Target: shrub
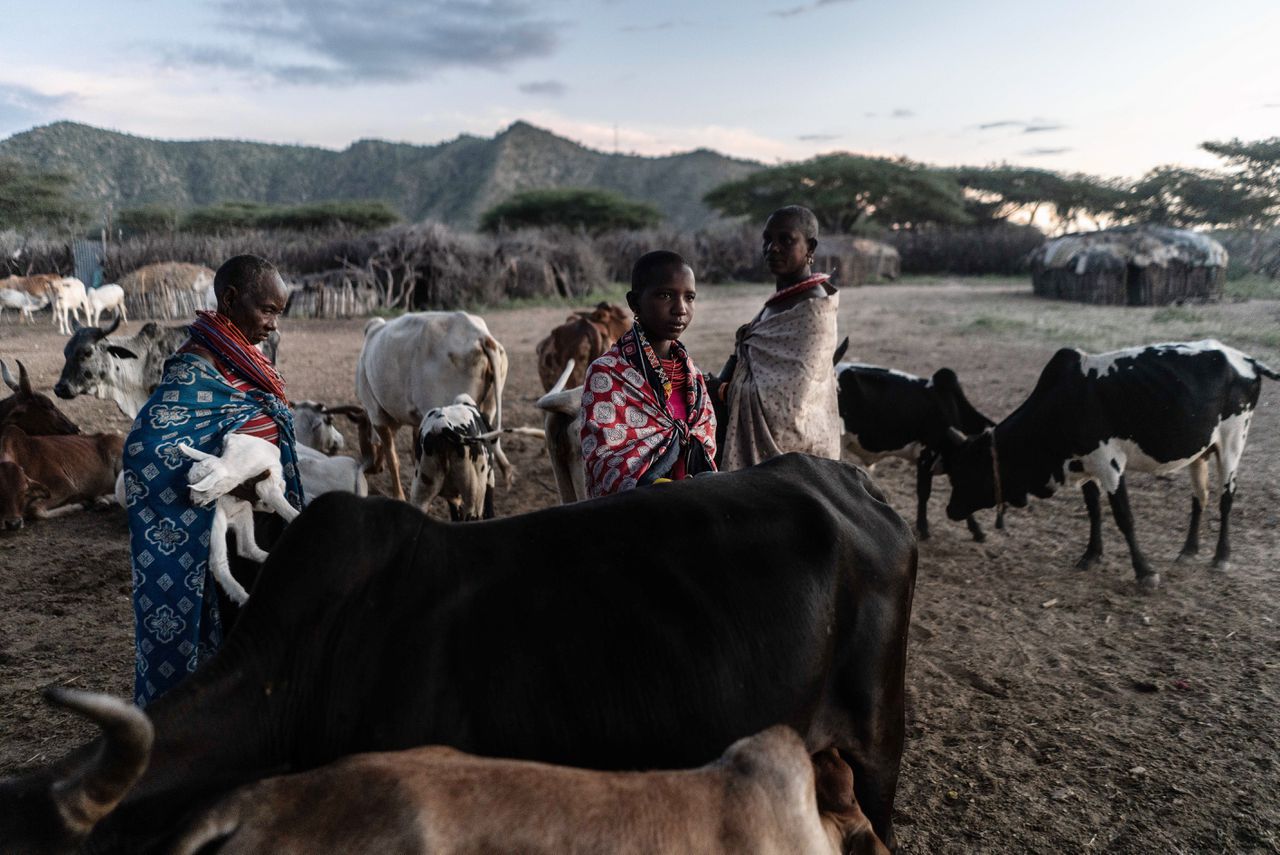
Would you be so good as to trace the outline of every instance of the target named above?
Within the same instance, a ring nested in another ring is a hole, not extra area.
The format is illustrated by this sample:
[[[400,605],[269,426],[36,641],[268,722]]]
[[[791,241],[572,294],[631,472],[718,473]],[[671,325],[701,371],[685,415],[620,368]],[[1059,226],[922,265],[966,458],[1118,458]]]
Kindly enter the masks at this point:
[[[593,234],[620,229],[642,229],[656,225],[661,219],[661,213],[651,205],[632,201],[616,193],[591,189],[548,189],[521,192],[484,212],[480,220],[480,229],[487,232],[534,227],[558,227],[584,230]]]
[[[1044,242],[1044,236],[1034,227],[1006,224],[981,227],[927,227],[889,231],[883,235],[883,240],[897,248],[901,255],[901,266],[903,274],[944,273],[963,275],[1017,275],[1028,271],[1027,259],[1030,252]]]

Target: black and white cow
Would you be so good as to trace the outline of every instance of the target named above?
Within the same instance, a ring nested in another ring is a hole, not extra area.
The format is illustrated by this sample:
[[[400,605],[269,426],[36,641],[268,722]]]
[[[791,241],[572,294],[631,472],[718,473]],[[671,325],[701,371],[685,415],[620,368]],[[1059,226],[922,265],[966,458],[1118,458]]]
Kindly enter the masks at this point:
[[[450,405],[429,410],[422,419],[414,445],[415,465],[410,501],[425,512],[431,500],[438,495],[449,504],[451,519],[455,521],[489,519],[494,516],[493,501],[495,455],[493,445],[496,434],[491,433],[487,421],[470,395],[462,392]]]
[[[1003,504],[1025,505],[1028,494],[1048,498],[1060,484],[1081,482],[1090,520],[1090,541],[1077,566],[1083,568],[1095,563],[1102,555],[1100,489],[1106,489],[1116,522],[1126,539],[1138,582],[1144,588],[1156,588],[1160,581],[1137,546],[1124,478],[1125,469],[1163,474],[1189,467],[1192,486],[1190,527],[1179,558],[1198,552],[1200,519],[1208,497],[1208,463],[1216,457],[1220,486],[1220,531],[1213,565],[1223,569],[1229,560],[1229,516],[1236,488],[1236,476],[1263,376],[1280,380],[1279,374],[1251,357],[1212,339],[1194,342],[1159,344],[1094,355],[1074,349],[1060,349],[1046,366],[1029,398],[993,429],[968,440],[955,434],[941,461],[954,489],[946,513],[958,521],[979,509]]]
[[[914,463],[917,469],[917,533],[922,540],[929,537],[927,506],[931,494],[934,465],[948,439],[948,429],[955,428],[967,435],[977,434],[996,424],[971,405],[965,396],[955,372],[948,368],[940,369],[927,379],[892,369],[858,363],[837,364],[838,404],[844,431],[844,447],[869,466],[886,457],[898,457]],[[968,515],[966,522],[975,541],[982,542],[986,538],[978,522]]]

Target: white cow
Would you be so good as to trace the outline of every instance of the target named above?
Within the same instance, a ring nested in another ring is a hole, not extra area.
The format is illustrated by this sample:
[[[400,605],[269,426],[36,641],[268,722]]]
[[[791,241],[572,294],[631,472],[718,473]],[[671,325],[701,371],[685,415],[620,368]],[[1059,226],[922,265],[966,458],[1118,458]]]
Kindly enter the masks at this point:
[[[254,535],[253,511],[273,511],[290,523],[299,513],[286,499],[279,448],[271,442],[246,434],[231,433],[223,441],[222,455],[216,456],[182,444],[178,449],[195,461],[187,473],[192,503],[202,507],[214,503],[214,514],[210,536],[209,568],[228,596],[237,604],[245,602],[249,594],[232,576],[229,566],[226,535],[229,529],[236,534],[237,551],[240,556],[262,563],[269,555],[257,545]],[[252,502],[231,495],[231,490],[251,481],[256,499]]]
[[[299,443],[295,447],[298,459],[299,475],[303,490],[304,506],[309,504],[317,497],[329,492],[341,491],[350,492],[362,497],[368,495],[368,486],[360,461],[346,456],[328,456],[313,448]]]
[[[69,318],[74,319],[83,311],[87,316],[86,301],[86,288],[82,281],[74,277],[64,277],[49,283],[50,296],[53,307],[53,323],[57,325],[60,333],[70,335],[72,330]]]
[[[294,429],[297,442],[321,452],[326,455],[334,455],[345,447],[344,437],[334,424],[333,415],[343,415],[353,420],[359,427],[367,418],[364,408],[353,405],[330,406],[320,402],[304,400],[294,402],[291,406],[294,422]]]
[[[83,305],[88,317],[88,323],[93,326],[97,326],[103,311],[110,309],[114,311],[121,320],[128,322],[125,306],[125,291],[119,284],[107,284],[87,291]]]
[[[553,388],[536,402],[535,406],[545,412],[544,425],[546,448],[562,503],[569,503],[587,498],[581,443],[581,432],[583,424],[582,399],[583,385],[566,390],[564,386],[573,370],[574,362],[571,358]]]
[[[355,383],[357,396],[365,409],[374,434],[361,441],[366,473],[379,472],[385,464],[390,471],[395,498],[404,499],[394,438],[402,425],[419,425],[429,410],[450,405],[459,394],[469,394],[494,430],[501,430],[501,398],[508,368],[506,351],[489,332],[482,318],[463,312],[423,312],[407,314],[390,321],[375,318],[366,325],[364,345],[358,360]],[[493,443],[494,460],[509,484],[513,470],[498,441]]]
[[[49,304],[47,295],[42,299],[20,290],[8,288],[0,288],[0,320],[2,320],[4,309],[13,309],[19,312],[24,322],[34,323],[33,313]]]

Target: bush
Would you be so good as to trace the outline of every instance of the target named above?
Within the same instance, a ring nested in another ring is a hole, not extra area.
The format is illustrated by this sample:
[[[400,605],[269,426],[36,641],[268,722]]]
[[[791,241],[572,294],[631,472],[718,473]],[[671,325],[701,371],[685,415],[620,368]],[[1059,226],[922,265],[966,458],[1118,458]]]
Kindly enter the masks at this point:
[[[272,206],[254,202],[225,202],[191,211],[182,218],[180,226],[183,231],[201,234],[214,234],[250,230],[279,231],[347,230],[364,231],[385,228],[400,220],[399,215],[383,201],[352,201],[337,201],[288,206]]]
[[[480,218],[481,231],[494,232],[505,229],[556,227],[584,230],[593,234],[622,229],[642,229],[656,225],[661,219],[661,213],[651,205],[632,201],[616,193],[591,189],[549,189],[522,192],[489,209]]]
[[[749,281],[767,281],[770,277],[762,262],[758,229],[744,225],[733,225],[705,231],[683,232],[669,229],[616,232],[601,235],[595,239],[595,245],[603,261],[606,276],[610,281],[629,282],[632,264],[642,255],[652,250],[665,249],[681,254],[693,268],[699,282],[715,283]]]
[[[1028,271],[1028,254],[1044,242],[1044,235],[1033,227],[1007,224],[977,227],[927,227],[889,231],[882,236],[883,240],[897,248],[901,256],[901,269],[904,274],[1017,275]]]

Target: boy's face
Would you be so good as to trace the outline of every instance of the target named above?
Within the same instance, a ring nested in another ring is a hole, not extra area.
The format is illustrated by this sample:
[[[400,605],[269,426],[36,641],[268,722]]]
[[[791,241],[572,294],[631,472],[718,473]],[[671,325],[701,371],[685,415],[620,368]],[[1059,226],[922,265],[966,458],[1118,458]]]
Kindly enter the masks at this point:
[[[696,295],[695,276],[687,266],[672,271],[666,281],[645,287],[637,297],[634,293],[628,294],[628,301],[638,320],[650,339],[676,341],[692,321]]]
[[[783,216],[781,217],[770,217],[765,226],[762,236],[762,249],[765,261],[771,273],[777,277],[785,279],[797,276],[802,273],[809,263],[808,258],[812,248],[808,239],[799,228],[793,217]]]

